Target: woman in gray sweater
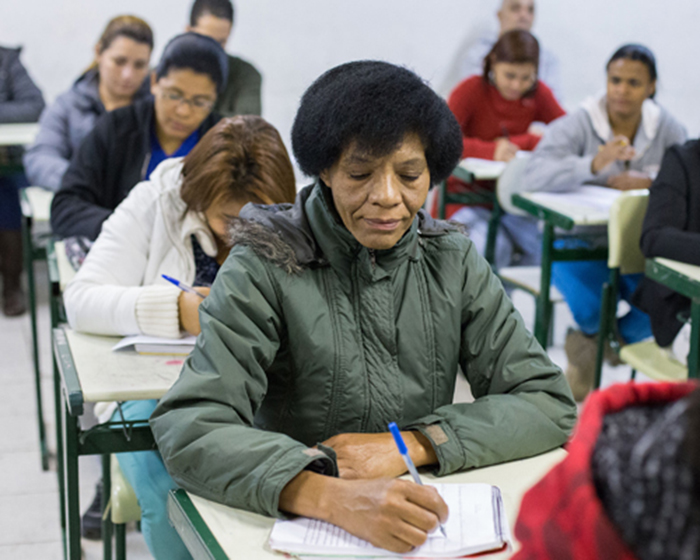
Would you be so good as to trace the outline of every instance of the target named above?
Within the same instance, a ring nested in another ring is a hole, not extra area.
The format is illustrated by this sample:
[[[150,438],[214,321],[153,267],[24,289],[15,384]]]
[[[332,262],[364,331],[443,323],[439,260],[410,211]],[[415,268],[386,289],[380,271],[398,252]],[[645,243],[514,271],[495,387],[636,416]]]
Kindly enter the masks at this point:
[[[686,141],[685,128],[653,100],[656,90],[657,73],[654,55],[642,45],[625,45],[616,51],[607,64],[607,89],[605,95],[587,100],[579,110],[561,118],[550,125],[529,162],[523,182],[530,191],[568,191],[585,184],[597,185],[619,190],[648,189],[659,168],[664,153],[670,146]],[[567,376],[576,400],[583,400],[593,385],[597,334],[599,329],[602,287],[608,276],[607,262],[602,261],[555,262],[552,271],[553,282],[564,296],[580,329],[568,332],[565,347],[568,360]],[[621,343],[635,343],[651,336],[651,327],[647,314],[632,306],[631,311],[617,322]],[[628,301],[641,279],[641,274],[621,276],[621,297]]]
[[[148,96],[150,92],[146,78],[153,45],[153,32],[146,22],[134,16],[125,15],[116,17],[109,22],[95,47],[95,59],[87,71],[80,76],[69,90],[59,96],[54,103],[41,116],[39,133],[34,143],[24,155],[24,166],[30,183],[56,191],[73,155],[86,135],[91,131],[98,117],[108,111],[125,106]]]

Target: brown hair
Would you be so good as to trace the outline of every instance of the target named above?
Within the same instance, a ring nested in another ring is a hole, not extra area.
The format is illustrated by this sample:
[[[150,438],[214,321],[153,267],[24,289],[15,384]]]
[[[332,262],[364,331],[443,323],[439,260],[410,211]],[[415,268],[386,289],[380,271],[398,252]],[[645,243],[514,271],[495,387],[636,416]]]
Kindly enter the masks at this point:
[[[153,33],[149,25],[143,20],[135,16],[129,15],[121,15],[110,20],[99,39],[97,45],[97,50],[99,54],[108,49],[114,40],[121,36],[129,38],[139,43],[147,44],[152,51],[154,43]],[[87,70],[93,69],[97,67],[97,60],[94,60]]]
[[[491,71],[494,64],[499,62],[514,63],[533,63],[538,73],[540,52],[539,44],[536,38],[530,32],[523,30],[512,30],[502,35],[485,58],[483,62],[484,71],[483,76],[484,80],[488,82]]]
[[[293,202],[296,194],[294,171],[287,151],[277,130],[259,116],[247,115],[223,119],[206,134],[184,159],[182,175],[181,197],[187,206],[186,211],[204,212],[213,204],[222,199],[269,204]]]

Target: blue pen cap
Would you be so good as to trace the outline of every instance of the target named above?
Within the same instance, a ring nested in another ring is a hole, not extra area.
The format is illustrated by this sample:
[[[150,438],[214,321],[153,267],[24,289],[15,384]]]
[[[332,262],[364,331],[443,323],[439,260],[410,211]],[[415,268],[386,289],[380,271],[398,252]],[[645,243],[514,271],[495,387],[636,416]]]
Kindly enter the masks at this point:
[[[389,430],[391,433],[399,450],[400,454],[405,455],[408,453],[407,448],[401,435],[400,431],[395,422],[391,422],[388,426]]]

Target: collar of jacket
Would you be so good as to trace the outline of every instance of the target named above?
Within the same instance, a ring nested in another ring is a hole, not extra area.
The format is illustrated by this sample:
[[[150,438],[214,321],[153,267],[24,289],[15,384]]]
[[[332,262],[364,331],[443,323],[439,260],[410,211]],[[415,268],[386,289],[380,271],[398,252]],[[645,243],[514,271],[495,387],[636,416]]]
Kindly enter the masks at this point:
[[[422,254],[420,248],[424,238],[441,236],[459,229],[452,224],[432,219],[424,210],[420,210],[409,230],[392,249],[381,251],[371,251],[361,245],[343,225],[335,209],[329,189],[320,181],[301,189],[294,204],[263,205],[247,204],[239,215],[243,222],[254,222],[265,227],[293,251],[296,265],[303,267],[331,266],[339,272],[339,276],[349,280],[351,267],[359,259],[360,271],[370,280],[375,281],[385,277],[405,259],[418,260]],[[235,242],[249,245],[256,249],[256,242],[245,234],[245,226],[235,228],[232,234]]]
[[[632,141],[636,151],[635,160],[641,159],[646,149],[650,146],[657,134],[660,126],[661,116],[661,108],[651,99],[646,99],[642,105],[642,114],[640,126],[635,137]],[[588,98],[582,103],[582,107],[588,115],[595,133],[604,144],[613,138],[613,134],[607,111],[607,96],[604,94]]]

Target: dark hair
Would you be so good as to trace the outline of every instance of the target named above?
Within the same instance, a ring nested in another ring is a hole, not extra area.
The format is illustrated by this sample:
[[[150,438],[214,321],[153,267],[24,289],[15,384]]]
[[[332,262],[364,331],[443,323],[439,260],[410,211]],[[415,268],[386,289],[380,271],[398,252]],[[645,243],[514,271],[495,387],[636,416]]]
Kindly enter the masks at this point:
[[[178,35],[169,41],[164,50],[156,70],[156,79],[160,79],[169,73],[171,69],[189,69],[196,73],[205,74],[209,76],[215,84],[219,94],[226,83],[228,71],[228,58],[221,45],[212,38],[192,32]]]
[[[182,175],[181,197],[187,206],[187,211],[204,212],[213,204],[222,199],[269,204],[294,202],[296,191],[294,172],[288,153],[277,130],[260,117],[249,115],[223,119],[207,133],[184,159]]]
[[[425,147],[425,154],[433,185],[448,177],[460,159],[462,148],[461,129],[446,103],[423,80],[410,70],[381,61],[357,61],[340,65],[324,73],[304,93],[292,127],[292,141],[293,151],[302,171],[311,176],[316,176],[333,165],[349,145],[355,141],[358,148],[377,158],[390,153],[398,147],[408,133],[416,133]]]
[[[190,16],[190,26],[195,27],[200,17],[206,14],[209,14],[217,18],[229,20],[233,25],[234,17],[234,8],[230,0],[195,0],[192,6]]]
[[[538,41],[530,32],[523,30],[512,30],[503,34],[494,45],[491,50],[484,59],[483,64],[484,71],[483,76],[484,80],[488,81],[490,73],[495,63],[502,62],[518,64],[525,63],[529,63],[534,64],[537,73],[539,69],[540,50]]]
[[[123,15],[112,18],[108,23],[97,42],[97,51],[99,55],[109,48],[113,41],[121,36],[129,38],[138,43],[146,44],[152,50],[154,45],[153,32],[149,25],[142,19],[132,15]],[[89,68],[90,69],[97,67],[97,60],[94,60]]]
[[[611,57],[606,66],[606,72],[615,60],[623,59],[642,62],[647,68],[651,82],[655,82],[658,77],[656,65],[656,60],[654,55],[650,49],[640,44],[626,44],[619,48]],[[653,99],[655,92],[649,97]]]

